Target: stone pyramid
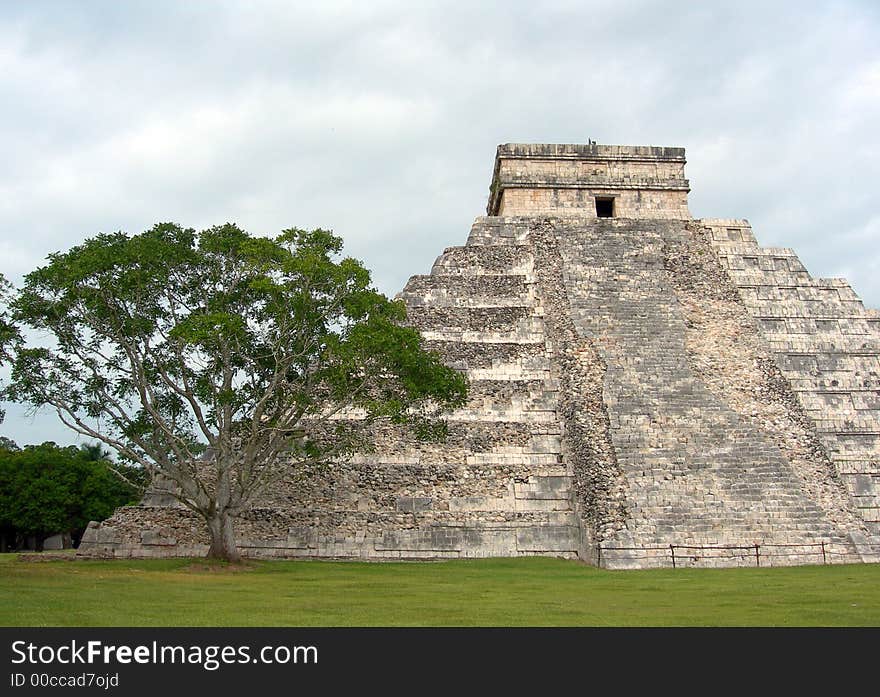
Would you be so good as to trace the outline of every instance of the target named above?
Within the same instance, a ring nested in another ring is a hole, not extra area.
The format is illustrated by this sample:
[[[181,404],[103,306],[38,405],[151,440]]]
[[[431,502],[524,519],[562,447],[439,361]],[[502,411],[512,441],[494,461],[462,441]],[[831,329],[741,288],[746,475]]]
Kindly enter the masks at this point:
[[[389,427],[376,433],[376,448],[315,477],[285,481],[238,525],[241,551],[250,556],[397,559],[542,555],[576,558],[605,567],[775,565],[879,561],[880,543],[880,313],[866,309],[845,280],[812,278],[791,249],[759,247],[746,220],[691,219],[683,148],[589,145],[499,145],[486,216],[477,218],[465,245],[444,250],[428,275],[412,276],[402,292],[412,323],[449,364],[469,374],[470,402],[449,417],[449,440],[440,446],[415,442]],[[103,557],[201,555],[208,547],[200,522],[156,486],[139,506],[120,508],[107,522],[90,525],[79,552]]]

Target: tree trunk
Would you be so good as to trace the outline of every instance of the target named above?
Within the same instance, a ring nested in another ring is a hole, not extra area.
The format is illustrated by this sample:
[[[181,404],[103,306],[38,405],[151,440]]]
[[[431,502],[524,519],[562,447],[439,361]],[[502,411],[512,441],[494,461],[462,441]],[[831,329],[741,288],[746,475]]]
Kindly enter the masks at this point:
[[[227,561],[236,563],[241,561],[241,556],[236,546],[233,525],[233,518],[224,510],[213,514],[206,519],[211,539],[211,544],[207,554],[207,558]]]

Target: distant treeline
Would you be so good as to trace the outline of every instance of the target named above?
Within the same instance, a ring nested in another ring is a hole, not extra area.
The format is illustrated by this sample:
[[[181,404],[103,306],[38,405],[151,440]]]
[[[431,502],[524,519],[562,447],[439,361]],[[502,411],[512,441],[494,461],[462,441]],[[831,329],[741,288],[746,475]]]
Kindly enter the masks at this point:
[[[143,489],[144,477],[141,469],[112,462],[100,446],[90,445],[61,447],[51,442],[19,448],[13,441],[0,437],[0,552],[28,549],[42,550],[46,538],[61,534],[65,547],[76,546],[90,520],[105,520],[117,507],[138,501]]]

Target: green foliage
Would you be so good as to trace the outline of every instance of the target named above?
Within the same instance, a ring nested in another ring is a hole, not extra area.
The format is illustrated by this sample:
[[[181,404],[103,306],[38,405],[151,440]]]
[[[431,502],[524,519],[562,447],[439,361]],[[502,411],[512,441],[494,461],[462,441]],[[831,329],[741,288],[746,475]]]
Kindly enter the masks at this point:
[[[111,447],[127,459],[177,482],[181,501],[206,517],[225,510],[236,516],[293,462],[312,467],[346,455],[364,443],[365,428],[331,419],[343,409],[360,408],[368,419],[384,418],[413,425],[415,434],[435,437],[444,431],[438,420],[443,411],[464,403],[467,380],[424,349],[418,331],[405,326],[405,307],[372,289],[369,272],[356,259],[340,258],[342,240],[326,230],[288,229],[273,238],[253,237],[231,223],[196,232],[166,222],[132,238],[122,233],[99,235],[64,253],[51,254],[48,264],[28,274],[13,304],[14,320],[51,338],[52,345],[18,348],[6,397],[37,406],[51,405],[70,427]]]
[[[10,294],[12,290],[12,286],[4,276],[0,273],[0,365],[11,359],[10,349],[21,339],[20,334],[18,329],[11,320],[8,310],[7,303]]]
[[[90,448],[60,447],[50,442],[18,449],[0,448],[0,529],[7,535],[25,536],[34,535],[40,538],[59,533],[76,533],[82,531],[90,520],[100,520],[109,516],[116,507],[133,502],[140,492],[136,487],[126,483],[111,471],[112,463],[102,457],[95,459]],[[139,473],[127,467],[126,474],[135,479]]]
[[[11,352],[14,347],[20,344],[21,340],[21,336],[19,330],[10,318],[7,305],[8,299],[12,290],[12,286],[4,276],[0,273],[0,367],[11,360]],[[5,416],[5,412],[0,408],[0,422],[2,422]]]

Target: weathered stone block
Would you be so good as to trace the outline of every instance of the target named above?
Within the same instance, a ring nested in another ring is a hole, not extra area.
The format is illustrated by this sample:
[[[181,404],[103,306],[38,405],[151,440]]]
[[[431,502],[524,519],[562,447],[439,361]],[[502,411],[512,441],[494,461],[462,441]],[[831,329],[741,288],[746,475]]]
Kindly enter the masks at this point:
[[[396,509],[401,512],[418,513],[431,510],[433,503],[433,499],[426,497],[399,497],[396,502]]]
[[[177,539],[162,534],[161,530],[148,528],[141,531],[140,542],[145,545],[173,546],[177,544]]]
[[[577,551],[579,544],[579,532],[576,527],[566,526],[548,526],[523,528],[517,529],[517,551],[522,552],[538,552]]]

